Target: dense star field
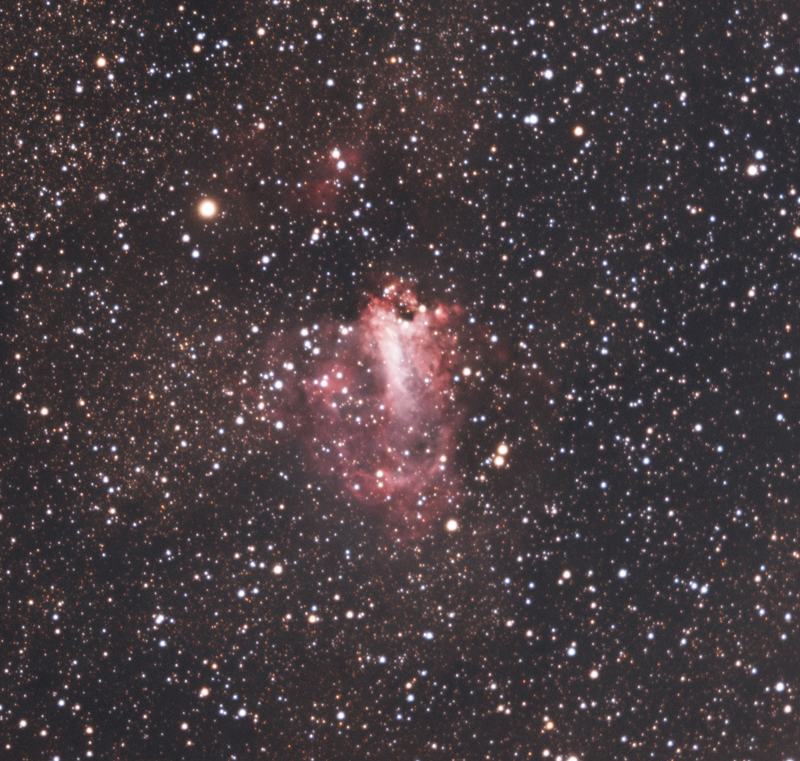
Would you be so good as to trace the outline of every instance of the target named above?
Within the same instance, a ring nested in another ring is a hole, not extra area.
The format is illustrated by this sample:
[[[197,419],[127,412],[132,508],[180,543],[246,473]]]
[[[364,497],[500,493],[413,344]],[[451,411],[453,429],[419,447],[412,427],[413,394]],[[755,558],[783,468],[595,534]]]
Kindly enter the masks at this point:
[[[787,761],[800,758],[799,539],[800,210],[796,167],[800,129],[800,16],[794,4],[622,2],[240,2],[108,3],[97,0],[13,0],[2,5],[0,345],[3,353],[0,471],[0,757],[11,761],[255,759],[444,761],[706,759]]]

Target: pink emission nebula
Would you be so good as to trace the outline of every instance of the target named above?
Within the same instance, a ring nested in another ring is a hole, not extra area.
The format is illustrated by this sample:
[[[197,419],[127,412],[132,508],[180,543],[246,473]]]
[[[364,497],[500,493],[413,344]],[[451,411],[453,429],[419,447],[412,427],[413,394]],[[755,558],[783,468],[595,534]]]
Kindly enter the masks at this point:
[[[310,465],[321,475],[332,478],[340,493],[382,518],[393,535],[400,539],[417,538],[429,532],[445,512],[456,509],[462,484],[454,463],[458,433],[465,412],[458,382],[460,356],[459,345],[466,333],[462,308],[440,304],[428,308],[419,302],[414,288],[395,280],[367,304],[355,321],[347,323],[330,322],[299,328],[277,339],[269,349],[270,358],[262,389],[262,399],[268,403],[267,417],[276,433],[297,437],[305,444]]]

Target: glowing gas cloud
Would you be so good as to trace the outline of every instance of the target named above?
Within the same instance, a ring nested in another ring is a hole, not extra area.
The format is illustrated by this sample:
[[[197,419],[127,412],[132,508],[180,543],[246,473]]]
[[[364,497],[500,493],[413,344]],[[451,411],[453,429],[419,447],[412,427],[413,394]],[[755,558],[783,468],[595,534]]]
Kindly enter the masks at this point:
[[[347,500],[383,517],[390,531],[400,538],[418,537],[428,532],[446,512],[456,509],[463,482],[454,463],[460,425],[464,416],[464,376],[472,375],[472,370],[464,371],[464,345],[467,333],[463,310],[455,305],[420,303],[413,285],[396,279],[383,287],[352,322],[325,322],[300,326],[277,339],[270,346],[260,394],[273,434],[301,438],[308,454],[309,465],[332,481]]]

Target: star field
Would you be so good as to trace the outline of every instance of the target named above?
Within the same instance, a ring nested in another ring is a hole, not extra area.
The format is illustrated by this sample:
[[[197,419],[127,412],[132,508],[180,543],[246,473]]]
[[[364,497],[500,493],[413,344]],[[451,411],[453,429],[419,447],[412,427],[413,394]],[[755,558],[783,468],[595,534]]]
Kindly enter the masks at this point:
[[[626,761],[673,759],[800,759],[798,623],[798,432],[800,199],[795,168],[800,115],[797,10],[789,4],[628,2],[432,3],[350,1],[326,6],[287,2],[104,3],[92,0],[7,3],[0,13],[4,38],[0,159],[2,414],[0,461],[0,757],[11,761],[99,759],[334,759]]]

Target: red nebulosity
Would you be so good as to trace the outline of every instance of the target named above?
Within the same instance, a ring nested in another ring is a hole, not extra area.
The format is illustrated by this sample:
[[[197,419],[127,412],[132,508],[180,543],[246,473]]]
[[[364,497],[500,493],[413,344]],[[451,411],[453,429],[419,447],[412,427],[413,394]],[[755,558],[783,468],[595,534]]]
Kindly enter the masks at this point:
[[[430,531],[442,514],[455,508],[461,485],[454,463],[458,432],[463,415],[454,380],[460,359],[458,343],[463,333],[462,309],[441,304],[429,309],[419,303],[414,289],[397,280],[384,288],[380,296],[373,298],[354,322],[308,325],[274,346],[264,396],[269,402],[269,417],[278,429],[301,437],[319,474],[333,477],[342,491],[368,510],[382,516],[393,533],[402,538],[417,538]]]
[[[314,163],[305,176],[293,189],[296,202],[303,211],[321,214],[333,214],[337,212],[342,194],[347,186],[353,183],[353,175],[359,175],[363,168],[363,153],[360,149],[346,147],[333,149]]]

